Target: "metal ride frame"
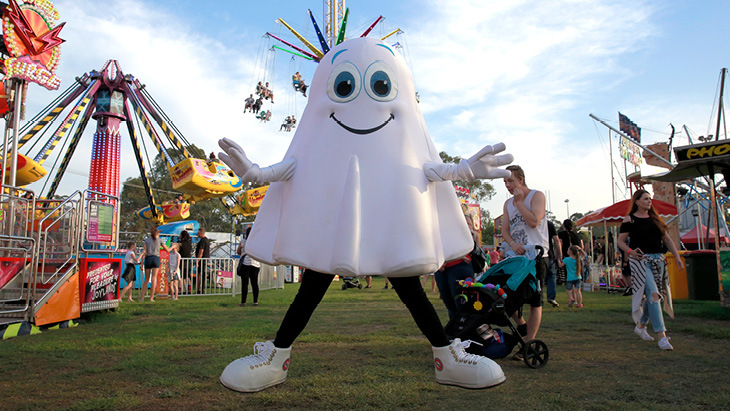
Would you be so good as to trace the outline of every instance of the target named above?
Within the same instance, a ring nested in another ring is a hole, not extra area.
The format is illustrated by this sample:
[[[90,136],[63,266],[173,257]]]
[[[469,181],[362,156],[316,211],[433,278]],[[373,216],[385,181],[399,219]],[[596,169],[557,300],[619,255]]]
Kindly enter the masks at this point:
[[[5,213],[10,213],[13,218],[3,218],[0,222],[0,232],[7,233],[0,236],[0,251],[3,257],[21,262],[18,271],[8,283],[0,290],[0,322],[32,321],[38,311],[56,292],[67,280],[79,271],[79,259],[83,251],[114,253],[111,245],[107,245],[107,250],[89,244],[85,236],[85,228],[88,223],[88,207],[91,202],[101,200],[116,200],[112,196],[87,190],[77,191],[63,199],[47,200],[38,200],[33,196],[29,198],[20,197],[18,193],[25,190],[15,187],[3,186],[4,190],[0,195],[0,205]],[[115,219],[113,231],[118,235],[118,219]],[[115,299],[113,306],[119,303]]]

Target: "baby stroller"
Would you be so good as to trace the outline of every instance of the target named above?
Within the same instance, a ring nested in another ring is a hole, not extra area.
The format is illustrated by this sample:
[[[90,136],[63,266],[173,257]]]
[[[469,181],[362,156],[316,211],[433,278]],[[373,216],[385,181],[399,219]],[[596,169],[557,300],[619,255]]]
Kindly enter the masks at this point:
[[[343,282],[342,286],[342,290],[345,290],[349,288],[355,288],[362,289],[362,285],[357,277],[341,277],[341,278]]]
[[[471,353],[486,356],[494,359],[505,358],[518,344],[525,363],[532,368],[539,368],[547,363],[549,356],[548,346],[542,341],[537,339],[525,341],[511,321],[511,316],[521,308],[540,288],[536,275],[536,259],[542,257],[542,248],[537,246],[539,250],[535,259],[522,256],[508,258],[494,265],[474,281],[467,280],[461,281],[458,290],[462,293],[456,297],[459,314],[449,322],[445,328],[446,333],[452,338],[459,338],[463,341],[471,341],[466,350]],[[505,332],[493,326],[508,327],[510,332]]]

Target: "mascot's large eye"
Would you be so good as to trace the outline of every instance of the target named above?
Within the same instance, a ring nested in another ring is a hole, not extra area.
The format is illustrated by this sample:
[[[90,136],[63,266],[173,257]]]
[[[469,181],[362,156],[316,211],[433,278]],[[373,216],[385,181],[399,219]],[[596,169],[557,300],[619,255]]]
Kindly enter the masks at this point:
[[[393,100],[397,95],[397,85],[395,73],[389,65],[381,61],[376,61],[367,68],[364,78],[365,88],[368,95],[375,100],[384,102]]]
[[[361,88],[361,78],[360,73],[356,67],[351,63],[347,62],[343,62],[335,67],[329,76],[327,92],[331,100],[335,102],[342,103],[349,102],[358,96]]]

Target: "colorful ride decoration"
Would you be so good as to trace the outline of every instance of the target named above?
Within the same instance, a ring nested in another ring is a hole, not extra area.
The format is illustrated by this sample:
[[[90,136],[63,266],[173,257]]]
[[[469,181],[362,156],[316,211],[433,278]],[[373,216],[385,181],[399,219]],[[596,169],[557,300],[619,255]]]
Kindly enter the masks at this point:
[[[172,166],[169,170],[174,189],[190,195],[192,201],[197,201],[208,198],[215,197],[219,197],[234,193],[240,189],[242,185],[240,178],[233,173],[226,165],[221,162],[215,161],[208,161],[195,158],[188,158]]]
[[[3,12],[3,53],[10,56],[3,61],[3,69],[7,78],[17,78],[38,84],[50,90],[55,90],[59,88],[61,80],[55,73],[61,55],[59,46],[64,40],[58,37],[60,31],[66,23],[55,26],[53,22],[59,18],[59,14],[50,1],[46,0],[25,0],[21,5],[15,0],[9,0],[9,4]]]

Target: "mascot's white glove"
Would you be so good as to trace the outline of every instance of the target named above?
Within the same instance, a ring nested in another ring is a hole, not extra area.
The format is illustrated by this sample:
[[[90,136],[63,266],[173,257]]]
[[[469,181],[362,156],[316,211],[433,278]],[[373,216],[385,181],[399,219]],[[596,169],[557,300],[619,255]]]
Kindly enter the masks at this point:
[[[248,159],[243,149],[235,142],[227,138],[219,139],[219,146],[225,151],[219,153],[219,158],[235,172],[240,177],[243,182],[252,182],[258,184],[288,180],[294,172],[296,161],[293,159],[287,159],[281,162],[268,167],[262,168]]]
[[[470,182],[476,179],[486,179],[505,178],[510,176],[510,171],[498,168],[511,163],[514,157],[510,154],[494,155],[505,150],[506,147],[504,143],[499,143],[493,146],[488,145],[483,148],[476,154],[468,159],[462,159],[459,164],[450,164],[431,162],[424,164],[424,172],[427,179],[432,182],[439,181],[444,181],[465,180]]]

